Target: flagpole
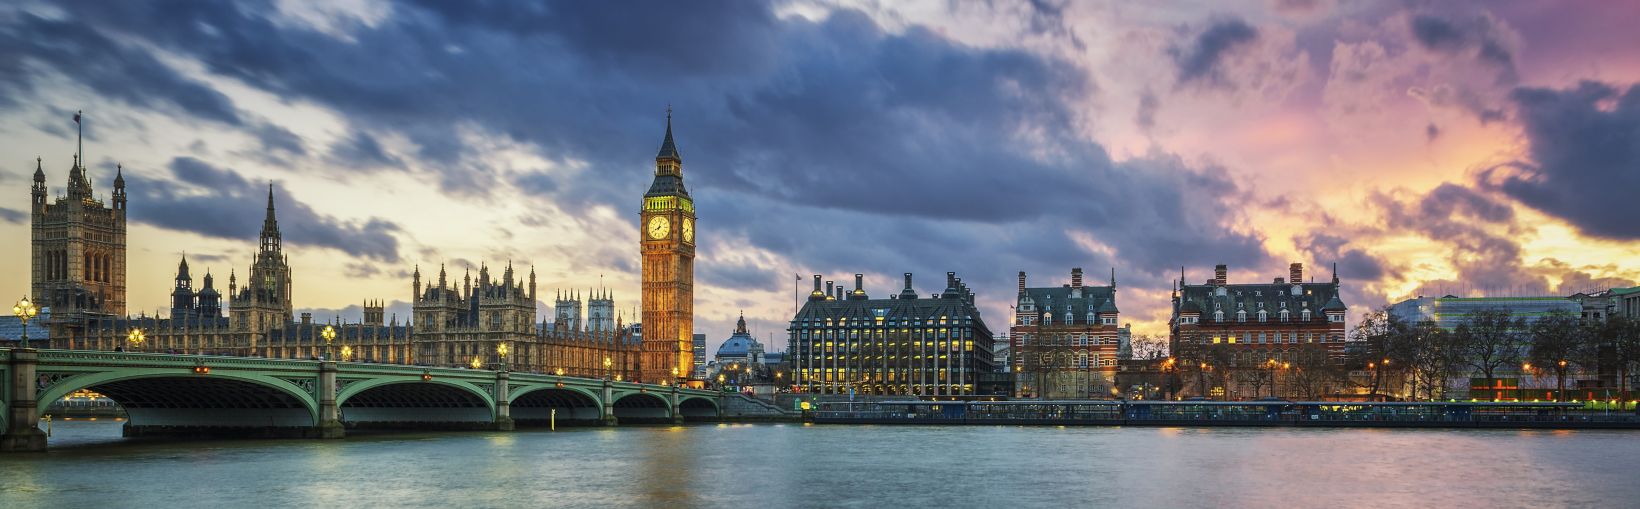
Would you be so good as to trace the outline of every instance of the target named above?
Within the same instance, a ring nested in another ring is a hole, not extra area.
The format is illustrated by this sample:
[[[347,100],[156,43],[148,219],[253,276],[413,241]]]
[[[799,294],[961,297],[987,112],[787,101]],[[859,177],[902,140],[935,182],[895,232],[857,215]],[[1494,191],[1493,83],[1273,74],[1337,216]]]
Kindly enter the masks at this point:
[[[86,165],[83,153],[83,110],[81,110],[76,112],[74,118],[77,125],[78,134],[77,141],[77,152],[81,167],[85,169]]]

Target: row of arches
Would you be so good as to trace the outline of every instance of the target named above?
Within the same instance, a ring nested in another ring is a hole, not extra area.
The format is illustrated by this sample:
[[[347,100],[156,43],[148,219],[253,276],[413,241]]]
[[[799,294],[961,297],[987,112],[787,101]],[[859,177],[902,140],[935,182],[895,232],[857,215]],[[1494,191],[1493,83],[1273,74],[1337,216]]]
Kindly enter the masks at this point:
[[[258,375],[218,373],[206,377],[159,373],[118,375],[110,373],[91,376],[53,387],[41,396],[46,402],[82,388],[100,393],[124,407],[129,417],[127,433],[210,431],[237,434],[307,436],[319,423],[319,406],[308,393],[285,380]],[[495,404],[490,395],[468,384],[413,379],[358,382],[338,392],[337,408],[342,425],[351,428],[486,428],[494,423]],[[524,425],[542,425],[555,420],[558,425],[599,424],[603,412],[594,394],[578,388],[523,385],[514,387],[509,404],[513,422]],[[622,424],[671,423],[673,410],[663,394],[637,392],[617,396],[610,412]],[[681,400],[677,413],[686,420],[706,420],[718,417],[717,403],[698,395]]]

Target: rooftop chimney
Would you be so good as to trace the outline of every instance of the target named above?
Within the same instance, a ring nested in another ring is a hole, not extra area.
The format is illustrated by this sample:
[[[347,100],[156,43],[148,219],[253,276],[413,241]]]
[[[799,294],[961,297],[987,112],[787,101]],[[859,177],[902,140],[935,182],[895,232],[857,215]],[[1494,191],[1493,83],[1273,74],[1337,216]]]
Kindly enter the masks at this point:
[[[1303,264],[1295,262],[1290,264],[1290,272],[1288,280],[1298,284],[1303,281]]]
[[[860,299],[864,299],[865,297],[863,289],[863,274],[859,273],[854,274],[855,281],[854,290],[855,298]]]
[[[1223,264],[1219,264],[1215,266],[1215,271],[1214,284],[1218,286],[1223,286],[1227,285],[1227,265]]]
[[[900,299],[915,299],[918,297],[912,286],[912,282],[913,274],[907,271],[904,275],[904,288],[900,294]]]
[[[956,279],[955,272],[947,272],[947,288],[956,288]]]
[[[1026,271],[1018,271],[1018,294],[1022,296],[1025,292],[1026,286]]]
[[[1284,284],[1285,283],[1285,279],[1280,277],[1275,277],[1277,278],[1274,278],[1273,284],[1280,285]]]
[[[1071,270],[1071,288],[1081,289],[1083,285],[1083,276],[1082,270],[1079,266]]]
[[[834,297],[835,294],[834,289],[834,282],[829,280],[825,282],[825,295],[829,297]]]

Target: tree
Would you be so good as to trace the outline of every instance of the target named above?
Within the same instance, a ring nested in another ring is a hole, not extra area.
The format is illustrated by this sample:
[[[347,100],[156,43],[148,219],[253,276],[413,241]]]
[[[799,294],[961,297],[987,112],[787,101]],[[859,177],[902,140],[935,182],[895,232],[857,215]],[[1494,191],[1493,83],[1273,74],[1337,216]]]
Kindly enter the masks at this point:
[[[1422,390],[1422,399],[1433,400],[1441,396],[1447,381],[1458,369],[1461,364],[1462,355],[1460,350],[1455,343],[1455,335],[1441,328],[1432,320],[1424,320],[1410,326],[1407,330],[1410,348],[1410,357],[1405,366],[1412,376],[1412,389],[1413,399],[1420,399],[1420,386]]]
[[[1342,367],[1332,360],[1324,347],[1312,345],[1302,345],[1291,352],[1290,368],[1282,376],[1290,394],[1295,394],[1298,398],[1312,401],[1317,400],[1331,393],[1338,384],[1340,379],[1344,378]]]
[[[1163,337],[1151,335],[1137,335],[1131,341],[1131,351],[1133,359],[1146,360],[1155,360],[1168,357],[1168,353],[1167,339]]]
[[[1521,344],[1519,339],[1520,331],[1524,329],[1524,320],[1513,316],[1506,310],[1493,308],[1478,311],[1470,315],[1454,329],[1457,349],[1462,353],[1464,364],[1483,375],[1489,382],[1495,378],[1495,373],[1503,367],[1516,365],[1520,362]]]
[[[1542,317],[1532,323],[1528,330],[1530,335],[1528,360],[1533,367],[1553,370],[1557,378],[1557,400],[1565,400],[1565,378],[1569,368],[1580,351],[1585,349],[1587,331],[1580,318],[1569,313],[1559,312]]]
[[[1359,346],[1353,350],[1350,366],[1357,369],[1364,368],[1370,372],[1369,380],[1365,385],[1369,390],[1369,398],[1376,399],[1380,387],[1385,386],[1388,377],[1410,364],[1414,348],[1411,327],[1392,313],[1387,306],[1368,312],[1350,332],[1351,339]]]
[[[1608,316],[1605,322],[1592,326],[1586,352],[1581,356],[1591,365],[1598,366],[1617,372],[1618,378],[1619,399],[1624,402],[1631,400],[1628,385],[1629,376],[1640,362],[1640,319],[1621,315]]]

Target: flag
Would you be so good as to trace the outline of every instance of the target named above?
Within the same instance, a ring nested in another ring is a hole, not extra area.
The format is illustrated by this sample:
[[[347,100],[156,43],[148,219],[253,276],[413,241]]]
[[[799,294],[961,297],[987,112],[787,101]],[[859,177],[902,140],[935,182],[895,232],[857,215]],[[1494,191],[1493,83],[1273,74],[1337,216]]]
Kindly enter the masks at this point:
[[[81,112],[76,112],[73,116],[73,121],[77,124],[81,123],[81,116],[82,118]]]

